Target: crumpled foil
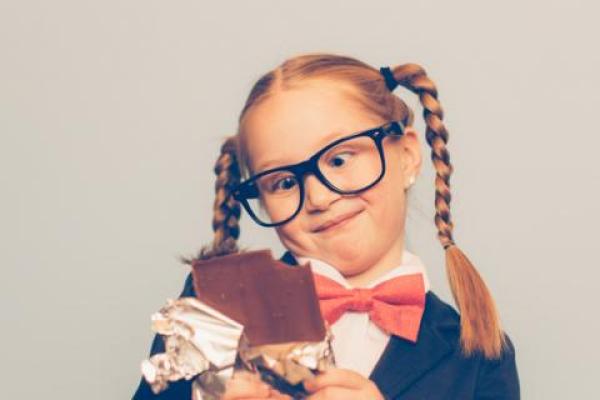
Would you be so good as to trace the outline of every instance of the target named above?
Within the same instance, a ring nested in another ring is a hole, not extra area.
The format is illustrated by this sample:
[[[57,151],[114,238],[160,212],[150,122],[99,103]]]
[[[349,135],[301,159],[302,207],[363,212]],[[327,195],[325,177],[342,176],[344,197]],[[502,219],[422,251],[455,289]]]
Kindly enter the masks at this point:
[[[142,374],[156,395],[168,387],[169,382],[192,379],[192,400],[217,400],[224,393],[226,381],[232,377],[234,370],[246,370],[260,373],[262,379],[283,393],[291,395],[295,399],[303,399],[306,394],[301,383],[305,378],[309,378],[335,364],[331,344],[332,335],[328,326],[325,340],[318,342],[294,342],[256,346],[250,346],[240,324],[193,297],[182,297],[176,300],[169,299],[166,305],[152,316],[152,330],[162,335],[165,343],[165,352],[156,354],[141,363]]]
[[[152,316],[152,330],[157,333],[163,335],[165,346],[165,352],[156,354],[141,363],[142,374],[155,394],[160,392],[167,388],[168,382],[195,378],[198,374],[207,373],[211,376],[211,386],[215,386],[215,379],[218,383],[223,379],[231,377],[237,353],[237,348],[243,329],[242,325],[203,303],[193,297],[183,297],[176,300],[169,299],[166,305]]]
[[[334,357],[331,345],[332,333],[327,326],[325,339],[320,342],[291,342],[250,347],[244,335],[240,340],[239,355],[241,359],[249,369],[259,371],[263,380],[281,392],[289,395],[296,399],[304,399],[308,394],[302,385],[302,381],[335,365]]]

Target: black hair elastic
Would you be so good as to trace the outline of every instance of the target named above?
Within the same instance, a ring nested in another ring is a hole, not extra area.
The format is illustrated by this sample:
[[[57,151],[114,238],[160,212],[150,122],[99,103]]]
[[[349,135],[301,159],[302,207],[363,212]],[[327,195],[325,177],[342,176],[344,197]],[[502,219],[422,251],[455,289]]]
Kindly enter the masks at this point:
[[[386,66],[380,68],[380,72],[383,76],[385,80],[386,85],[389,90],[392,91],[397,87],[399,83],[396,80],[390,68]]]

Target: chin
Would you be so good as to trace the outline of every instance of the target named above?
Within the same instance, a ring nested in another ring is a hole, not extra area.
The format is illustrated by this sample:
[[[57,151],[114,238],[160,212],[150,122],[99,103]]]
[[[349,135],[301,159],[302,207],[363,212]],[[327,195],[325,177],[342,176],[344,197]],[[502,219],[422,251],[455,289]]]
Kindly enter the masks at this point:
[[[361,274],[361,273],[365,272],[368,268],[364,268],[364,265],[345,265],[345,268],[341,269],[336,266],[335,266],[341,274],[345,277],[350,277]]]
[[[328,248],[322,250],[325,254],[329,254],[331,260],[337,264],[343,263],[349,271],[356,273],[361,271],[354,271],[361,268],[365,263],[364,257],[368,248],[373,248],[368,243],[362,243],[358,244],[357,242],[348,243],[343,241],[343,245],[337,246],[333,241]],[[354,269],[350,266],[355,266]]]

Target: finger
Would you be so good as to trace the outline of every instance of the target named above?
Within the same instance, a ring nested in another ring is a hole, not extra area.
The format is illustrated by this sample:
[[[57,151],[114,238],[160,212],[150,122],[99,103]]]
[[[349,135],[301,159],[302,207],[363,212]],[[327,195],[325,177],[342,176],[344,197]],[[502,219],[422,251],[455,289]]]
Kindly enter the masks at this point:
[[[310,395],[306,400],[345,400],[353,398],[356,398],[356,392],[355,390],[342,387],[338,386],[329,386]]]
[[[271,390],[271,397],[269,397],[269,399],[278,400],[293,400],[293,398],[291,396],[284,394],[273,388]]]
[[[245,377],[238,377],[229,379],[225,385],[225,392],[223,395],[222,400],[230,400],[242,398],[268,398],[270,393],[270,387],[265,383],[258,381],[253,381]]]
[[[305,389],[311,392],[315,392],[327,386],[338,386],[353,389],[357,389],[362,387],[368,383],[368,379],[353,371],[345,369],[336,368],[332,368],[311,378],[303,382]]]
[[[261,381],[260,376],[259,374],[254,372],[243,370],[235,370],[233,374],[232,379],[241,379],[253,382],[256,382]]]

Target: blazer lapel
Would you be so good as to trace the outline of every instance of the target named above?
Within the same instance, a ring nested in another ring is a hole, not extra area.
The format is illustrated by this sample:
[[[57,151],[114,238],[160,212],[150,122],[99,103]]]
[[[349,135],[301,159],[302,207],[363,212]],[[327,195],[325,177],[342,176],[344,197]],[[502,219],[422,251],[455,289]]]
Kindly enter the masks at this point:
[[[298,263],[297,261],[290,251],[285,251],[280,260],[281,261],[290,265],[298,265]]]
[[[426,295],[426,303],[416,344],[392,334],[387,345],[370,375],[369,379],[374,381],[382,392],[389,397],[393,398],[405,390],[415,381],[452,352],[455,346],[446,339],[441,333],[444,329],[459,330],[459,321],[444,311],[444,307],[441,300],[433,292],[428,291]],[[280,260],[291,265],[299,265],[291,252],[286,251]]]
[[[383,393],[390,397],[394,398],[453,351],[454,346],[445,339],[433,324],[432,314],[437,314],[431,309],[437,307],[439,300],[430,290],[426,296],[426,304],[416,344],[394,335],[390,336],[389,342],[369,377],[375,382]],[[452,325],[454,321],[445,321]]]

